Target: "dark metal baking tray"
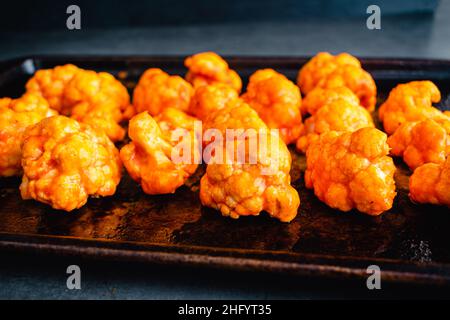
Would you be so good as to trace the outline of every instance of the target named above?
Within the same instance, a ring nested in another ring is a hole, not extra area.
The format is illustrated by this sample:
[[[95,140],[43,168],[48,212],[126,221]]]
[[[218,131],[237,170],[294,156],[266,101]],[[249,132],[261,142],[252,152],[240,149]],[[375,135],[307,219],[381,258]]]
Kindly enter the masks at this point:
[[[125,173],[115,196],[89,200],[85,207],[70,213],[58,211],[38,202],[21,200],[18,189],[20,178],[0,179],[0,249],[5,257],[10,251],[80,256],[92,258],[235,269],[241,270],[288,273],[294,275],[317,277],[358,278],[367,277],[366,268],[374,263],[381,268],[383,281],[388,281],[442,285],[450,285],[450,210],[445,207],[412,204],[408,197],[407,183],[410,172],[400,159],[395,161],[398,168],[396,176],[398,194],[392,209],[377,217],[370,217],[354,211],[345,213],[330,209],[316,198],[310,190],[305,189],[303,180],[305,158],[291,150],[293,156],[292,183],[299,192],[301,200],[298,217],[288,224],[282,223],[263,214],[258,217],[243,217],[237,220],[222,217],[218,212],[201,206],[198,195],[199,179],[204,171],[203,167],[182,187],[173,195],[147,196]],[[142,72],[148,67],[160,67],[170,73],[184,75],[183,57],[103,57],[44,56],[16,59],[0,63],[0,96],[16,97],[23,93],[26,80],[38,69],[72,62],[80,67],[114,73],[131,91]],[[442,92],[443,99],[438,107],[448,110],[450,103],[450,61],[390,59],[362,59],[364,66],[375,78],[379,92],[378,103],[384,100],[390,89],[398,83],[421,79],[433,80]],[[308,59],[296,58],[227,57],[230,64],[245,80],[257,69],[269,67],[276,69],[294,80],[298,70]]]

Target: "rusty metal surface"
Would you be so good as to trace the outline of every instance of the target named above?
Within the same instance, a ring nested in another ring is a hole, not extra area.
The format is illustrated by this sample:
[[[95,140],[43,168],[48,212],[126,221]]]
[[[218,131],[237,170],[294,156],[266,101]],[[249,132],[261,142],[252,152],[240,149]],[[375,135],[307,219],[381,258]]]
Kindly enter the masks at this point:
[[[312,192],[304,187],[305,158],[291,149],[293,159],[292,184],[299,191],[301,202],[298,216],[289,224],[282,223],[262,213],[260,217],[242,217],[237,220],[222,217],[218,212],[201,206],[198,194],[199,180],[205,170],[203,166],[176,194],[156,196],[145,195],[137,184],[125,173],[116,194],[111,197],[90,200],[80,209],[70,213],[55,210],[38,202],[21,200],[18,188],[20,178],[0,179],[0,249],[18,251],[38,251],[69,255],[83,255],[104,259],[131,260],[156,263],[186,264],[222,268],[271,271],[322,277],[360,277],[365,275],[365,268],[374,262],[386,271],[383,275],[387,280],[441,284],[450,284],[450,210],[445,207],[412,204],[407,195],[409,170],[401,161],[396,161],[397,168],[396,181],[398,194],[392,209],[377,217],[366,216],[355,211],[345,213],[334,210],[319,201]],[[31,59],[19,59],[1,65],[0,84],[0,96],[17,96],[22,92],[24,83],[35,69],[70,62],[86,68],[109,71],[117,75],[131,90],[140,74],[148,67],[160,67],[172,73],[184,74],[181,58],[110,57],[42,57]],[[435,81],[443,93],[442,108],[448,108],[450,85],[450,62],[435,61],[383,60],[363,60],[365,66],[374,76],[380,92],[380,101],[384,99],[389,90],[398,83],[416,79],[429,79]],[[272,67],[294,79],[298,69],[305,60],[301,58],[264,59],[235,58],[229,61],[245,79],[254,69]]]

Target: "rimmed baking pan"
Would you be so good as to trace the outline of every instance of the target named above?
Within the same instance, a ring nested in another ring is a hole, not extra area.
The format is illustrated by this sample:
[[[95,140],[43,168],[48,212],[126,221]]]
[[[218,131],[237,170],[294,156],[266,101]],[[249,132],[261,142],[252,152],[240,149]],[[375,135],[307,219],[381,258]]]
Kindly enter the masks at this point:
[[[397,168],[396,181],[398,194],[392,209],[375,218],[353,211],[345,213],[331,209],[317,199],[311,190],[304,189],[305,158],[292,149],[293,163],[291,174],[294,187],[299,191],[301,202],[298,215],[290,224],[282,223],[263,214],[259,217],[242,217],[237,220],[222,217],[219,212],[201,206],[198,193],[199,180],[204,171],[203,166],[176,194],[156,196],[145,195],[137,184],[125,173],[115,196],[89,200],[85,207],[70,213],[58,211],[38,202],[21,200],[18,188],[20,178],[0,179],[0,251],[40,252],[61,255],[71,255],[105,259],[275,272],[306,276],[346,278],[367,277],[366,268],[374,264],[382,268],[382,280],[443,285],[450,285],[450,210],[445,207],[413,204],[408,197],[408,178],[410,171],[400,160],[396,162]],[[21,58],[0,63],[0,96],[16,97],[23,93],[25,81],[37,70],[71,62],[84,68],[110,72],[117,76],[131,91],[140,75],[149,67],[159,67],[170,73],[184,75],[183,57],[142,57],[137,56],[105,57],[42,56]],[[435,82],[444,96],[439,108],[448,109],[450,104],[450,61],[386,59],[362,59],[363,65],[374,77],[378,88],[378,105],[396,84],[413,80],[427,79]],[[245,80],[257,69],[271,67],[294,80],[298,70],[308,59],[302,58],[227,57],[228,62]]]

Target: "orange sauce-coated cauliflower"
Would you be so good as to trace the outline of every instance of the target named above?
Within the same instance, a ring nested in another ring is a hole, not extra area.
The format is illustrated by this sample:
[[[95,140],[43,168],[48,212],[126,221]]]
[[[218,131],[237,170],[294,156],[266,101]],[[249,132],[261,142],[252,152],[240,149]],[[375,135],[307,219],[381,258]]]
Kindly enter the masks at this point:
[[[57,115],[56,111],[50,108],[46,100],[39,95],[34,93],[27,93],[17,99],[4,98],[0,99],[0,176],[9,176],[18,175],[22,172],[21,163],[21,144],[23,140],[23,135],[27,127],[35,124],[47,117]]]
[[[118,151],[110,140],[102,131],[64,116],[54,116],[45,119],[25,131],[22,151],[22,164],[24,173],[20,190],[23,199],[33,199],[50,205],[54,208],[69,211],[79,208],[87,202],[88,196],[108,196],[114,194],[121,177],[121,165]]]
[[[450,118],[446,120],[435,120],[430,119],[417,122],[404,122],[388,139],[388,143],[391,148],[391,154],[395,156],[402,156],[405,162],[412,170],[428,162],[437,163],[442,163],[450,153]]]
[[[338,68],[325,78],[318,83],[318,87],[329,88],[336,88],[344,86],[349,88],[359,98],[361,106],[370,111],[374,110],[376,103],[376,97],[377,91],[375,82],[369,73],[361,68],[356,67],[352,65],[346,65]]]
[[[191,101],[189,108],[189,113],[200,119],[204,121],[209,116],[216,111],[225,107],[229,103],[233,102],[239,98],[238,93],[232,88],[228,85],[221,83],[215,83],[210,85],[201,86],[195,89],[195,93]]]
[[[354,105],[360,105],[359,99],[351,90],[346,87],[338,87],[330,89],[326,89],[317,87],[308,93],[307,96],[303,98],[301,108],[302,114],[309,114],[313,115],[322,107],[336,100],[345,100],[350,103]]]
[[[297,80],[298,85],[304,94],[308,94],[312,90],[317,87],[330,89],[344,86],[349,88],[359,98],[361,105],[370,111],[374,109],[376,102],[376,86],[374,81],[370,74],[363,69],[358,59],[346,53],[342,53],[335,56],[325,52],[321,52],[314,57],[303,66],[299,72]]]
[[[133,115],[133,111],[127,90],[114,76],[106,72],[97,72],[89,70],[83,70],[77,73],[67,85],[64,94],[64,108],[61,113],[68,115],[74,111],[70,110],[79,103],[83,102],[87,102],[95,107],[95,104],[100,104],[107,101],[111,101],[115,103],[116,110],[111,110],[120,120],[128,118]]]
[[[439,205],[445,205],[450,207],[450,157],[448,157],[445,162],[440,164],[430,163],[425,164],[417,168],[411,176],[409,181],[410,197],[412,201],[420,203],[429,203]]]
[[[227,62],[217,54],[213,52],[205,52],[196,54],[185,59],[185,65],[189,70],[185,78],[196,88],[201,86],[219,82],[229,85],[239,93],[242,88],[242,81],[239,76],[234,70],[230,69]]]
[[[133,103],[137,112],[148,111],[153,117],[159,114],[166,108],[171,107],[179,109],[183,111],[187,111],[194,91],[191,85],[180,76],[171,76],[160,69],[152,68],[145,71],[141,77],[133,93]]]
[[[335,70],[338,66],[349,64],[358,67],[362,67],[358,59],[347,53],[342,53],[334,56],[327,52],[320,52],[312,58],[300,69],[297,80],[297,84],[301,89],[303,93],[307,94],[316,87],[320,80],[326,77]]]
[[[285,222],[289,222],[296,216],[300,201],[297,191],[290,184],[291,156],[284,142],[276,135],[272,135],[265,124],[258,116],[256,112],[244,102],[229,105],[215,113],[213,117],[209,118],[207,129],[216,128],[222,135],[226,135],[226,129],[233,129],[244,130],[253,129],[255,134],[248,136],[248,139],[230,139],[223,141],[222,151],[223,157],[222,161],[216,159],[208,164],[206,174],[202,177],[200,185],[200,198],[203,205],[219,210],[225,216],[236,218],[240,216],[257,215],[264,210],[273,217]],[[267,143],[261,143],[257,151],[250,149],[251,141],[260,140],[263,134],[267,139]],[[243,162],[238,160],[238,150],[244,150]],[[234,145],[233,150],[227,147],[229,143]]]
[[[58,111],[62,114],[104,130],[110,139],[114,141],[122,140],[125,134],[124,128],[120,127],[119,122],[130,118],[134,113],[133,107],[130,103],[127,89],[109,73],[103,72],[98,73],[93,71],[81,69],[73,65],[70,64],[62,66],[58,66],[52,69],[38,70],[34,76],[26,84],[27,91],[39,94],[47,100],[52,108]]]
[[[93,71],[83,70],[75,75],[71,81],[67,84],[64,95],[64,106],[62,113],[70,116],[78,121],[86,123],[104,130],[110,139],[114,141],[122,140],[125,134],[124,130],[118,123],[130,117],[134,112],[129,100],[129,96],[125,87],[109,73],[103,72],[98,73]]]
[[[242,97],[259,115],[269,128],[275,128],[280,130],[280,136],[287,145],[296,141],[300,135],[302,124],[302,120],[300,111],[301,101],[300,89],[283,75],[272,69],[262,69],[254,73],[250,78],[246,93]]]
[[[51,108],[65,114],[63,111],[64,107],[64,92],[67,85],[76,74],[82,70],[76,66],[71,64],[67,64],[62,66],[57,66],[52,69],[44,69],[38,70],[30,80],[26,84],[26,90],[40,95],[47,100]]]
[[[390,135],[394,133],[397,128],[404,123],[410,121],[419,121],[429,119],[442,119],[446,117],[441,111],[433,107],[432,103],[440,102],[441,96],[439,89],[430,81],[413,81],[411,82],[397,85],[389,94],[388,98],[380,107],[378,111],[379,118],[382,122],[386,133]]]
[[[396,169],[392,159],[388,156],[389,148],[386,134],[374,128],[362,128],[352,133],[350,132],[340,133],[333,131],[321,135],[319,139],[311,144],[306,153],[307,161],[307,169],[305,173],[305,181],[307,188],[313,188],[315,195],[329,206],[346,212],[354,208],[370,215],[378,215],[391,208],[396,194],[395,190],[394,173]]]
[[[197,169],[199,156],[199,141],[194,130],[194,123],[195,119],[187,115],[179,109],[171,108],[165,108],[160,115],[154,118],[147,112],[140,113],[130,120],[128,132],[132,141],[121,149],[120,154],[122,160],[130,176],[142,186],[144,192],[148,194],[159,194],[174,193],[178,187],[182,186],[188,177],[192,175]],[[190,150],[190,155],[186,155],[186,161],[177,161],[173,157],[177,151],[183,149]],[[175,129],[186,129],[179,140],[173,140],[171,135]]]
[[[319,135],[325,132],[332,131],[349,131],[351,132],[366,127],[374,127],[374,124],[370,114],[366,109],[358,105],[352,104],[345,100],[335,100],[321,108],[312,116],[305,120],[302,135],[298,140],[296,146],[298,150],[304,153],[312,142],[318,139]]]

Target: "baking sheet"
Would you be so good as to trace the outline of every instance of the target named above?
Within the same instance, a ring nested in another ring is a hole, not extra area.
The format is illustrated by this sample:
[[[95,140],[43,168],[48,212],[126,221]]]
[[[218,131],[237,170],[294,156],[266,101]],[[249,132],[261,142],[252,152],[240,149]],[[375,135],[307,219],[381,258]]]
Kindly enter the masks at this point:
[[[237,220],[222,217],[219,212],[201,206],[198,194],[199,180],[205,169],[201,166],[190,180],[174,194],[154,196],[144,194],[136,183],[125,173],[115,196],[89,200],[86,206],[70,213],[55,210],[38,202],[21,200],[18,188],[20,178],[0,179],[0,250],[29,251],[65,255],[87,256],[95,258],[261,271],[289,273],[295,275],[322,277],[367,277],[366,268],[373,263],[381,267],[383,280],[446,285],[450,285],[450,210],[445,207],[412,204],[407,195],[409,168],[400,160],[396,160],[397,169],[396,180],[398,194],[392,209],[375,218],[353,211],[345,213],[334,210],[319,201],[312,192],[304,187],[305,158],[290,148],[293,159],[292,184],[299,192],[301,200],[298,216],[289,224],[281,223],[264,213],[259,217],[242,217]],[[159,67],[170,73],[184,75],[183,57],[46,57],[17,58],[0,64],[0,96],[18,97],[23,93],[26,80],[38,69],[72,62],[81,67],[114,73],[131,91],[140,75],[149,67]],[[385,99],[390,89],[399,83],[413,80],[428,79],[434,81],[440,89],[443,98],[439,108],[450,109],[450,61],[374,59],[362,59],[365,68],[374,76],[379,92],[379,103]],[[271,67],[294,80],[298,70],[307,58],[287,58],[227,57],[230,64],[241,76],[245,82],[249,75],[257,69]]]

